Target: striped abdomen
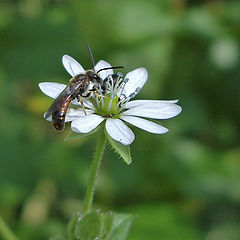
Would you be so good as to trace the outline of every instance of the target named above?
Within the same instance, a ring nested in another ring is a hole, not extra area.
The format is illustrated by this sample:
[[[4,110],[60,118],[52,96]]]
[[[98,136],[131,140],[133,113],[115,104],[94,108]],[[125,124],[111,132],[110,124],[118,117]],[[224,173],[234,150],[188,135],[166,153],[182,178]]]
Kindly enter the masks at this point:
[[[70,98],[67,98],[65,102],[63,103],[59,109],[52,114],[52,121],[53,125],[55,128],[55,129],[60,131],[61,130],[64,128],[65,122],[66,113],[70,104],[70,103],[72,99],[72,97],[68,97]]]

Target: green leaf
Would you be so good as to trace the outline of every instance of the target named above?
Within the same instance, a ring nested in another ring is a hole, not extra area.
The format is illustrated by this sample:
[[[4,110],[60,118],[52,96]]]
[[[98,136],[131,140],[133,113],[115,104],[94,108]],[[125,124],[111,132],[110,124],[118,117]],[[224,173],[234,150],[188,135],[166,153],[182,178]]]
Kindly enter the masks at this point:
[[[118,240],[125,240],[129,231],[130,226],[132,222],[132,217],[131,215],[123,214],[114,214],[113,220],[112,227],[110,232],[104,240],[113,240],[111,239]]]
[[[91,212],[86,215],[76,224],[75,231],[75,235],[77,240],[94,240],[100,235],[101,225],[101,219],[100,214],[94,211],[95,212]]]
[[[105,212],[107,213],[102,213],[101,216],[101,230],[100,239],[103,239],[109,234],[113,224],[113,217],[114,217],[112,212]]]
[[[109,142],[117,154],[119,154],[122,158],[128,165],[132,162],[130,150],[130,146],[128,145],[124,145],[119,142],[112,139],[106,131],[105,129],[105,134]]]
[[[80,217],[80,214],[78,213],[74,213],[69,223],[67,228],[68,240],[73,240],[77,239],[75,237],[75,228],[78,221]]]

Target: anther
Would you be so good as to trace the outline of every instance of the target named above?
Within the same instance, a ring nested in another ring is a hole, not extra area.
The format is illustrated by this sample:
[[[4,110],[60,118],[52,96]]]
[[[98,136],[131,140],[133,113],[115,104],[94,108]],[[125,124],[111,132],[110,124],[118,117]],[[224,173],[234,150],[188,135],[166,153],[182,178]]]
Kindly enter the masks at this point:
[[[116,74],[120,77],[118,78],[122,78],[123,76],[124,75],[120,72],[119,72]]]
[[[126,99],[127,98],[125,94],[122,94],[120,95],[121,99]]]
[[[135,91],[136,95],[140,90],[142,88],[138,87],[137,87]]]
[[[126,95],[125,94],[125,98],[121,99],[121,102],[120,100],[119,105],[121,108],[124,107],[124,104],[125,106],[130,99],[130,96],[126,97]]]
[[[121,86],[122,89],[121,90],[120,96],[124,95],[123,92],[127,82],[129,81],[129,78],[125,78],[123,81],[123,84]]]
[[[135,92],[133,93],[131,93],[129,97],[130,97],[130,99],[135,97],[136,96]]]

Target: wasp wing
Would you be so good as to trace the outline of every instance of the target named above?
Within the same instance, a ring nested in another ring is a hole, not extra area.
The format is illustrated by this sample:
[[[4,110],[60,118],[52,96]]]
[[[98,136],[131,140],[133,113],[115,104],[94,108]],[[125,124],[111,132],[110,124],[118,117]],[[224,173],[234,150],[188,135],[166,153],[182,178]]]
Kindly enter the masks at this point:
[[[44,116],[45,119],[47,119],[55,112],[61,108],[63,104],[71,98],[73,97],[73,95],[77,89],[81,86],[82,82],[78,82],[80,83],[71,84],[71,83],[68,85],[66,87],[59,95],[54,101]]]

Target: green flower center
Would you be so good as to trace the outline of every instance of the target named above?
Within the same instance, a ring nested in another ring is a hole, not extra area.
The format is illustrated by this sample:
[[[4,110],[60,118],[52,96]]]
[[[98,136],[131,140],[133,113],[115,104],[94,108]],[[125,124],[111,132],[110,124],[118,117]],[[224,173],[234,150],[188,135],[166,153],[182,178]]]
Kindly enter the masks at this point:
[[[101,96],[100,99],[91,99],[92,102],[95,108],[95,112],[99,115],[100,115],[104,117],[116,118],[119,116],[121,108],[119,106],[119,99],[117,95],[112,96],[108,95],[104,96]]]

